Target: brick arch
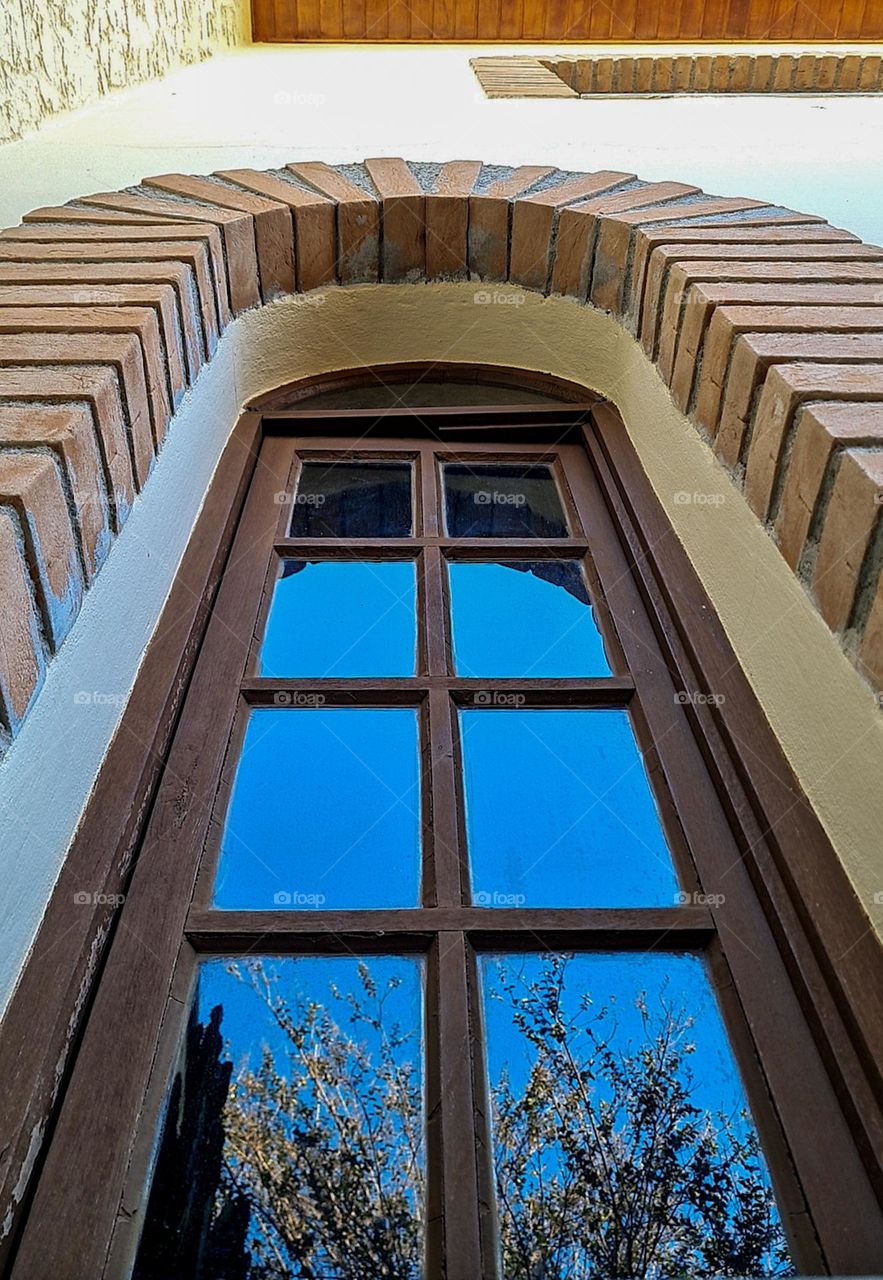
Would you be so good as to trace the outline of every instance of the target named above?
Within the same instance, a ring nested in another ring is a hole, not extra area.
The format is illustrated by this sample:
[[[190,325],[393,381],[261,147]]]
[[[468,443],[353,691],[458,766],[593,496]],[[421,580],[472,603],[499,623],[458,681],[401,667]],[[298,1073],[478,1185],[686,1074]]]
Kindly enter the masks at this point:
[[[883,531],[883,252],[817,218],[749,199],[710,196],[683,182],[644,182],[625,172],[566,173],[547,166],[500,167],[474,162],[411,164],[389,157],[338,167],[310,161],[267,173],[241,168],[203,177],[163,174],[124,191],[89,195],[62,207],[38,209],[0,236],[0,583],[6,604],[0,660],[0,735],[14,735],[149,471],[181,398],[236,315],[285,296],[334,286],[450,280],[509,284],[605,310],[634,336],[696,428],[711,444],[858,667],[878,688],[883,686]]]

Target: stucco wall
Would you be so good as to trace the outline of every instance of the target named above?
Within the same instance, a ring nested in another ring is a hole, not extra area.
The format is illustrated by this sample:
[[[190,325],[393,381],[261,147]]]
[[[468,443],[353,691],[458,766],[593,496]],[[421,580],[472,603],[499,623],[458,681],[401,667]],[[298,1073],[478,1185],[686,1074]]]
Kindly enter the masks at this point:
[[[0,142],[19,137],[54,113],[78,107],[110,91],[158,77],[177,65],[201,61],[213,53],[248,41],[250,28],[248,0],[4,0],[0,7]]]

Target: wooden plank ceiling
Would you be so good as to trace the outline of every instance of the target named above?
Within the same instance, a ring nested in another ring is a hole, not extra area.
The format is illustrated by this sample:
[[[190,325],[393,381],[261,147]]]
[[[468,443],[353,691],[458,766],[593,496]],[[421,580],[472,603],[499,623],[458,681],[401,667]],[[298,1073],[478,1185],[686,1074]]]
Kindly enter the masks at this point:
[[[644,42],[653,41],[846,41],[883,39],[883,2],[879,0],[609,0],[301,0],[253,0],[254,38],[258,41],[518,41],[523,40]]]

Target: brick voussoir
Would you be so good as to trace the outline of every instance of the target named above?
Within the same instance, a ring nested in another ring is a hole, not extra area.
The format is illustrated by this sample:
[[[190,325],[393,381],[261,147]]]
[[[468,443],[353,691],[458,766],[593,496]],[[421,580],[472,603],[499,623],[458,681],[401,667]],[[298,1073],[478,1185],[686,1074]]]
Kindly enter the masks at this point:
[[[713,264],[721,261],[720,245],[713,243],[705,245],[683,243],[654,248],[646,270],[643,294],[640,300],[641,322],[641,341],[651,358],[654,354],[660,299],[664,297],[669,274],[672,268],[689,264],[695,272],[695,264],[707,260]],[[732,250],[726,262],[752,264],[765,262],[792,265],[803,261],[815,263],[870,262],[883,263],[883,250],[857,242],[814,244],[740,244]],[[684,285],[693,283],[692,271],[684,269]]]
[[[601,171],[576,179],[571,179],[538,192],[515,198],[513,207],[509,280],[528,288],[545,291],[553,266],[550,259],[557,229],[558,211],[569,205],[616,190],[635,180],[635,174],[617,171]]]
[[[105,264],[118,266],[121,270],[118,278],[127,278],[129,266],[140,266],[150,262],[180,264],[189,271],[188,289],[193,289],[197,299],[207,358],[213,355],[219,335],[214,289],[204,244],[198,241],[180,241],[169,244],[120,242],[106,243],[91,241],[80,244],[53,243],[37,244],[27,241],[0,241],[0,267],[9,263],[47,265],[51,263],[98,268]]]
[[[107,366],[67,366],[59,368],[0,368],[0,406],[4,401],[13,402],[45,403],[67,406],[85,404],[90,408],[106,486],[111,523],[114,534],[121,529],[131,509],[135,491],[120,391],[115,371]]]
[[[834,363],[879,361],[883,350],[879,335],[862,333],[846,334],[816,333],[779,334],[746,333],[738,337],[734,345],[720,397],[720,433],[726,437],[741,439],[747,430],[751,405],[756,391],[771,366],[789,361],[813,361]]]
[[[10,506],[0,505],[0,588],[5,608],[4,625],[0,653],[0,746],[4,745],[18,730],[44,680],[46,667],[46,653],[30,573],[25,559],[24,538],[15,510]]]
[[[70,629],[82,603],[84,586],[79,552],[58,461],[53,453],[0,451],[0,506],[11,507],[17,514],[25,545],[25,554],[50,651],[57,651]]]
[[[217,174],[212,178],[195,178],[180,174],[167,174],[143,179],[142,186],[194,199],[211,206],[247,214],[252,218],[260,295],[264,303],[295,290],[293,228],[289,205],[224,181],[224,175]]]
[[[156,312],[149,308],[100,306],[76,308],[69,307],[37,306],[14,307],[4,306],[0,298],[0,335],[47,334],[65,335],[90,333],[97,336],[116,333],[133,335],[139,343],[147,393],[150,406],[155,450],[160,448],[171,414],[170,387],[168,365]]]
[[[673,395],[738,479],[759,518],[771,521],[782,556],[807,584],[820,611],[870,678],[883,681],[883,597],[873,581],[881,537],[877,501],[883,445],[883,251],[817,218],[747,199],[709,196],[682,182],[641,182],[625,171],[571,174],[546,166],[492,169],[476,161],[446,161],[431,180],[400,158],[374,158],[352,167],[305,160],[273,172],[228,168],[208,177],[160,174],[129,191],[92,194],[69,205],[33,210],[19,227],[0,233],[0,476],[0,580],[16,612],[0,661],[0,747],[15,732],[63,635],[148,474],[172,413],[235,314],[279,297],[340,284],[472,278],[552,292],[606,310],[638,338]]]
[[[52,450],[58,458],[64,473],[79,542],[82,567],[86,582],[90,583],[106,557],[112,536],[110,525],[107,492],[92,413],[88,407],[75,405],[52,407],[42,404],[0,404],[0,450]]]
[[[784,473],[787,469],[790,437],[798,407],[804,403],[823,400],[883,401],[883,363],[852,365],[796,363],[792,365],[777,365],[770,369],[759,397],[745,448],[745,496],[751,507],[762,520],[776,519],[779,493],[783,486]]]
[[[839,465],[825,513],[812,577],[812,590],[823,618],[834,631],[841,631],[853,624],[855,612],[860,605],[859,595],[864,567],[873,579],[868,585],[872,591],[880,579],[880,564],[870,564],[869,552],[875,540],[882,535],[881,518],[883,510],[883,441],[875,447],[844,449],[839,458]]]
[[[87,334],[73,333],[55,334],[25,333],[0,336],[0,367],[16,366],[22,368],[32,366],[56,368],[71,365],[82,367],[94,365],[100,370],[110,365],[118,384],[120,399],[136,487],[140,490],[146,482],[155,456],[155,445],[142,349],[137,339],[131,335],[104,333]]]
[[[380,198],[382,211],[381,232],[381,279],[392,283],[424,278],[426,270],[426,225],[425,221],[426,197],[421,186],[404,160],[400,158],[373,158],[365,160],[364,167]]]
[[[158,192],[154,194],[121,192],[117,193],[97,193],[83,198],[85,203],[124,212],[146,213],[155,221],[211,223],[220,229],[223,245],[223,272],[216,281],[218,307],[223,328],[233,315],[260,304],[254,222],[250,215],[181,199],[161,198]]]
[[[782,489],[775,526],[775,536],[782,555],[794,570],[804,569],[804,563],[818,541],[820,529],[825,517],[826,497],[833,484],[832,472],[839,452],[843,448],[866,447],[883,449],[883,404],[829,403],[808,404],[797,415],[789,465]]]

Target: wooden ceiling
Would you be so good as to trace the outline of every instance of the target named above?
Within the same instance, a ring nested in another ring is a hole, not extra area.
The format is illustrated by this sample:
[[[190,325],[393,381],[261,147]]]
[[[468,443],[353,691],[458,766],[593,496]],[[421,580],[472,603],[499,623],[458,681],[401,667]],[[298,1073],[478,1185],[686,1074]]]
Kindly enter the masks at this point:
[[[610,41],[615,43],[665,41],[866,41],[883,39],[883,3],[879,0],[407,0],[272,0],[253,0],[254,38],[258,41],[465,41]]]

